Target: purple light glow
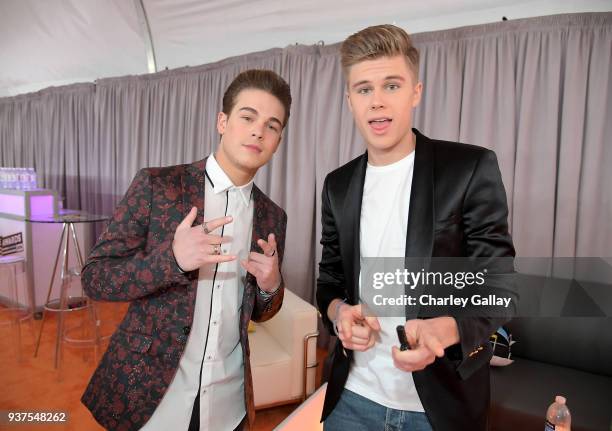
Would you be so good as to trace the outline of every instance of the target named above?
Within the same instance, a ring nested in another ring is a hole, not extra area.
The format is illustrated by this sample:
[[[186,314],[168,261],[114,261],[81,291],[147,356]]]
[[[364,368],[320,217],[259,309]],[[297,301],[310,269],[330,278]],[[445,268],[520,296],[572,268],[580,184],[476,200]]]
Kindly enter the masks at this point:
[[[54,195],[35,195],[30,197],[30,208],[31,216],[45,215],[54,213]]]
[[[25,216],[25,195],[4,194],[0,199],[0,213],[3,213],[21,216]]]

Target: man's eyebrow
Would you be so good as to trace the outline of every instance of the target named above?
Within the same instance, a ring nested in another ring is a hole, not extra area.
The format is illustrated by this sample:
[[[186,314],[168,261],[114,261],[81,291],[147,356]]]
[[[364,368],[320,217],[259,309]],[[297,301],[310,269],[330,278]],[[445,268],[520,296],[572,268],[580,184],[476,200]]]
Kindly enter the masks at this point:
[[[385,81],[394,80],[398,80],[404,82],[405,80],[406,79],[402,76],[398,75],[392,75],[385,77]]]
[[[254,115],[258,115],[259,114],[258,111],[253,108],[247,106],[239,108],[239,111],[245,110],[250,112],[254,114]]]
[[[371,82],[368,80],[362,80],[355,83],[350,87],[353,88],[353,89],[357,87],[365,84],[369,84]]]
[[[238,110],[240,111],[244,110],[250,112],[255,115],[259,115],[258,111],[256,109],[246,106],[244,107],[242,107]],[[281,121],[275,117],[271,117],[269,120],[269,121],[278,123],[279,126],[283,127],[283,125]]]
[[[405,78],[403,76],[399,75],[389,75],[384,78],[384,81],[394,80],[398,80],[404,82],[405,82]],[[361,80],[352,85],[351,88],[355,89],[357,87],[365,84],[369,84],[372,82],[369,80]]]

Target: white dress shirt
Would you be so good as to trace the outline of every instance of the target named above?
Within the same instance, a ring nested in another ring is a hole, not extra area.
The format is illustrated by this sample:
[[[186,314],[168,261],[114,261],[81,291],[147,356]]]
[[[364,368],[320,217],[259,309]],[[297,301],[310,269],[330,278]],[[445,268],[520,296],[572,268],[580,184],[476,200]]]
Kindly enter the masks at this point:
[[[233,222],[212,232],[232,240],[221,245],[221,253],[236,255],[236,260],[216,265],[205,265],[200,268],[193,322],[188,341],[177,371],[162,400],[143,430],[188,430],[195,398],[200,388],[200,430],[234,430],[246,414],[244,394],[244,367],[239,328],[240,314],[246,273],[239,263],[240,259],[246,259],[250,250],[253,216],[253,204],[251,196],[253,182],[236,188],[212,155],[207,159],[206,168],[204,220],[208,221],[228,215],[233,217]]]
[[[403,159],[386,166],[367,165],[362,202],[360,224],[360,257],[405,257],[405,252],[408,218],[415,152],[414,151]],[[424,408],[416,391],[411,373],[400,370],[394,366],[391,351],[393,345],[399,346],[395,327],[406,323],[405,317],[378,317],[381,326],[380,339],[373,347],[364,352],[354,351],[354,358],[345,387],[350,390],[383,406],[399,410],[418,411],[423,412]]]

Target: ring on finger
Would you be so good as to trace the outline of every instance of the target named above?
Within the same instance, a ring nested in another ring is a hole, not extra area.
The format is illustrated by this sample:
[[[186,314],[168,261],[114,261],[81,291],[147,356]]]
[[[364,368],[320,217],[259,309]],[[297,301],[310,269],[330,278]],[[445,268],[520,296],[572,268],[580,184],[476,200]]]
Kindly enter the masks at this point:
[[[215,255],[219,255],[220,253],[220,244],[214,244],[213,247],[213,254]]]
[[[205,234],[209,234],[210,232],[210,231],[207,226],[207,223],[205,222],[204,221],[202,225],[202,229]]]

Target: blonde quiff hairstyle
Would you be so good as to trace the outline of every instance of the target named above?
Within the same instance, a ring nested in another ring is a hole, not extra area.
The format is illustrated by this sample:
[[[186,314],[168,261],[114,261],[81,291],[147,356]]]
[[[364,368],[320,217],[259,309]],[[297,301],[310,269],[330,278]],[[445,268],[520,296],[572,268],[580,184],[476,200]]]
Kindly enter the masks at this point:
[[[390,57],[400,55],[404,56],[415,81],[418,82],[419,68],[419,51],[413,46],[409,35],[402,29],[393,25],[385,24],[366,28],[348,37],[342,44],[340,49],[342,66],[345,77],[347,77],[350,67],[358,63],[368,60],[372,60],[384,57]]]

